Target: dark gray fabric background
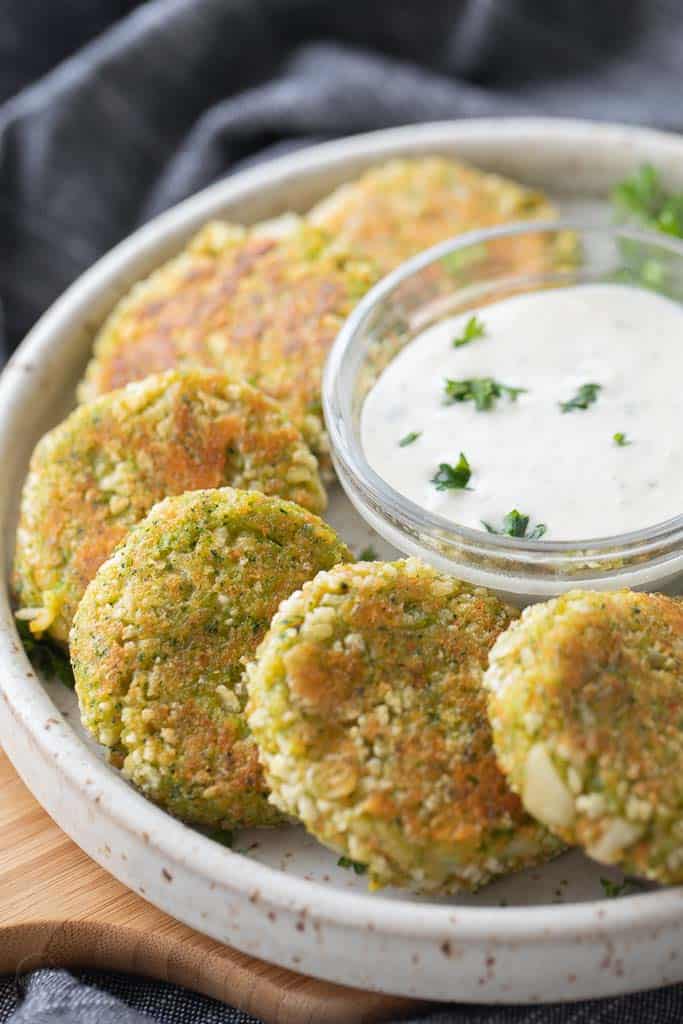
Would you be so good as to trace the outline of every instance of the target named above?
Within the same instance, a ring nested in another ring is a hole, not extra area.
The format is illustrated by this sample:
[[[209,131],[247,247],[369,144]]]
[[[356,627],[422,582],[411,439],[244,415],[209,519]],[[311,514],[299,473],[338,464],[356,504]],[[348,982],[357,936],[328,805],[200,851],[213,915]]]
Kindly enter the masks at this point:
[[[43,310],[81,271],[143,220],[243,164],[322,139],[406,122],[497,114],[553,114],[625,121],[683,130],[683,4],[678,0],[341,0],[148,0],[0,0],[0,364]],[[13,1024],[138,1024],[142,1012],[169,1024],[244,1024],[250,1019],[213,1001],[139,979],[89,974],[87,989],[62,972],[40,972],[29,979]],[[665,991],[598,1003],[528,1009],[454,1007],[432,1017],[433,1024],[670,1024],[683,1021],[683,986]],[[14,979],[0,979],[0,1021],[6,1021],[17,1003]]]

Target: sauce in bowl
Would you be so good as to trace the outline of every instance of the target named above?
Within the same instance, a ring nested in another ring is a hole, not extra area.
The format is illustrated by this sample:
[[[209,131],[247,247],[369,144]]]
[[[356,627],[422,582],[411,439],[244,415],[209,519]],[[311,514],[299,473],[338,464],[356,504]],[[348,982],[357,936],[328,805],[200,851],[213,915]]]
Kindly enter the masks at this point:
[[[582,284],[506,298],[477,312],[440,321],[413,339],[385,369],[365,399],[360,432],[365,456],[374,470],[397,491],[424,508],[466,527],[530,539],[573,540],[612,536],[660,523],[679,514],[683,503],[683,443],[681,436],[683,364],[683,311],[677,303],[640,287],[612,284]]]

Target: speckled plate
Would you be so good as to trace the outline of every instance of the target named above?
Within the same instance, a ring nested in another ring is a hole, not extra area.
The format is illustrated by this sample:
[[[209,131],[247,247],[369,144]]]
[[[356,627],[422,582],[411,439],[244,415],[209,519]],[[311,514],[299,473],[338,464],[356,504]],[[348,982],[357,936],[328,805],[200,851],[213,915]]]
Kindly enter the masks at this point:
[[[104,761],[101,752],[80,732],[74,695],[59,684],[36,678],[19,644],[4,584],[0,598],[0,740],[27,784],[60,826],[102,866],[156,905],[204,933],[264,959],[326,979],[363,988],[433,999],[491,1002],[529,1002],[599,996],[682,981],[683,889],[654,890],[605,900],[600,878],[620,879],[573,851],[539,871],[527,872],[486,888],[481,894],[439,902],[422,900],[394,890],[368,896],[362,879],[337,866],[336,858],[296,828],[239,835],[233,852],[177,822],[142,798]],[[19,491],[33,444],[68,409],[90,348],[93,330],[128,286],[176,250],[203,221],[219,214],[247,223],[291,209],[302,210],[370,163],[401,153],[449,152],[548,190],[566,209],[587,208],[597,217],[607,216],[604,199],[610,186],[644,160],[653,161],[671,184],[683,189],[683,140],[660,133],[580,122],[529,119],[442,123],[375,133],[313,148],[235,176],[199,194],[142,229],[99,262],[60,299],[31,332],[0,379],[0,518],[3,565],[10,561]],[[334,495],[330,518],[347,540],[358,548],[371,541],[383,552],[341,494]]]

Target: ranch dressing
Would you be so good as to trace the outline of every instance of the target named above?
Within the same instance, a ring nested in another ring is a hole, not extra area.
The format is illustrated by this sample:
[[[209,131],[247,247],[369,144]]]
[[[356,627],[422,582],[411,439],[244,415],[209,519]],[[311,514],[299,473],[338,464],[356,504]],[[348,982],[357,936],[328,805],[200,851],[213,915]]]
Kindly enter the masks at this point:
[[[656,524],[683,512],[683,310],[671,300],[638,287],[593,283],[517,296],[459,317],[449,318],[427,329],[403,349],[381,375],[364,402],[361,427],[364,452],[373,469],[396,490],[425,509],[471,528],[534,538],[576,540],[615,535]]]

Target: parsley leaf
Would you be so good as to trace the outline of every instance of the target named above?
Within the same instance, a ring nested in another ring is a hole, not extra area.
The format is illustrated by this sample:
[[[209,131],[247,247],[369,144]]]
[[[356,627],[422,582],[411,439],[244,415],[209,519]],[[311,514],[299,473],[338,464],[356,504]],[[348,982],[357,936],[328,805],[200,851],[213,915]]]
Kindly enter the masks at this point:
[[[510,401],[515,401],[519,394],[527,392],[525,388],[516,388],[505,385],[490,377],[457,380],[453,379],[446,379],[445,386],[446,405],[457,402],[474,401],[477,411],[486,411],[492,408],[496,400],[504,395],[508,397]]]
[[[205,832],[208,838],[228,848],[232,849],[234,845],[234,833],[232,830],[218,829],[210,829]],[[239,852],[247,852],[245,851],[236,851]]]
[[[437,490],[442,491],[452,489],[468,489],[467,485],[471,476],[471,468],[465,455],[461,452],[457,463],[453,466],[446,463],[440,463],[438,470],[435,475],[431,478],[431,482],[435,485]]]
[[[580,386],[576,394],[570,399],[559,403],[561,409],[563,413],[569,412],[577,409],[586,410],[592,404],[597,401],[599,393],[602,389],[601,384],[592,383],[588,383]]]
[[[404,447],[408,446],[415,442],[421,435],[422,431],[409,431],[399,442],[399,446]]]
[[[612,200],[622,220],[634,220],[645,227],[679,238],[683,238],[683,192],[669,192],[663,185],[658,171],[650,165],[644,165],[618,185],[612,192]],[[667,294],[678,291],[671,277],[669,264],[663,259],[652,256],[652,247],[636,240],[623,237],[619,241],[619,246],[625,265],[617,271],[617,280],[636,281],[648,288]]]
[[[525,537],[529,521],[529,516],[521,514],[518,510],[514,509],[503,517],[503,528],[505,533],[510,536],[517,537]]]
[[[632,442],[628,440],[627,435],[623,432],[616,432],[613,436],[613,440],[616,445],[622,447],[630,445]]]
[[[358,557],[360,561],[375,561],[379,559],[379,555],[378,554],[372,545],[368,545],[361,550]]]
[[[600,881],[605,897],[610,898],[617,898],[624,895],[628,895],[636,893],[642,890],[642,884],[634,879],[625,879],[620,883],[614,882],[609,879],[601,877]]]
[[[73,673],[68,655],[47,639],[38,639],[32,634],[27,621],[19,620],[17,624],[18,632],[26,653],[34,668],[49,678],[58,678],[66,687],[73,688],[75,684]]]
[[[462,347],[485,335],[486,329],[482,321],[475,315],[469,318],[461,335],[457,337],[453,340],[453,347]]]
[[[683,237],[683,193],[670,193],[663,187],[658,171],[650,165],[646,164],[641,167],[632,175],[616,186],[612,193],[612,199],[616,207],[645,225],[676,237]]]
[[[482,520],[482,524],[489,533],[533,540],[539,539],[547,532],[547,526],[542,523],[536,525],[529,535],[527,531],[530,516],[520,513],[518,510],[514,509],[503,517],[502,529],[497,529],[487,522]]]
[[[357,862],[346,856],[342,856],[337,860],[337,865],[344,868],[353,870],[356,875],[364,875],[367,871],[367,865]]]

